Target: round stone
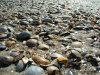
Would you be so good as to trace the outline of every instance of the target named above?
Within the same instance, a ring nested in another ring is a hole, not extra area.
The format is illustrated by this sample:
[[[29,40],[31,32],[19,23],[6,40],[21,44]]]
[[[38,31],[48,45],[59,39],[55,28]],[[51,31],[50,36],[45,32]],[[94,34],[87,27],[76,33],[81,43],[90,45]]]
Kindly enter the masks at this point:
[[[28,47],[33,47],[37,46],[38,42],[36,39],[31,39],[27,41],[26,44]]]
[[[35,66],[31,65],[33,66],[31,66],[26,70],[25,75],[44,75],[44,71],[41,67]]]
[[[30,33],[26,32],[21,32],[21,33],[17,35],[17,39],[21,41],[27,40],[30,39],[31,36]]]

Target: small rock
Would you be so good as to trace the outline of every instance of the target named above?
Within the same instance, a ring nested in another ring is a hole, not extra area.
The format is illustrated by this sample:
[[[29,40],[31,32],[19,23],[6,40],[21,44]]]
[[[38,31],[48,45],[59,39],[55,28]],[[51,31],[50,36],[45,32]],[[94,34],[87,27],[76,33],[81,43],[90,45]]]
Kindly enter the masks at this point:
[[[82,48],[80,47],[82,47],[82,43],[80,42],[72,42],[71,46],[74,47]]]
[[[35,39],[31,39],[27,41],[26,44],[28,47],[34,47],[38,45],[38,41]]]
[[[38,47],[39,49],[44,50],[49,50],[49,46],[45,44],[40,44]]]
[[[41,67],[35,66],[31,65],[33,66],[31,66],[26,70],[25,75],[44,75],[44,71]]]
[[[21,33],[17,35],[17,39],[21,41],[27,40],[30,39],[31,36],[30,33],[26,32],[21,32]]]
[[[6,48],[5,43],[1,42],[0,43],[0,51],[5,50],[7,47]]]
[[[53,66],[49,66],[48,68],[47,66],[47,71],[49,75],[52,75],[53,71],[56,71],[54,70],[59,71],[59,70],[57,67]]]
[[[16,66],[16,71],[19,72],[23,71],[25,69],[25,65],[22,60],[19,60]]]

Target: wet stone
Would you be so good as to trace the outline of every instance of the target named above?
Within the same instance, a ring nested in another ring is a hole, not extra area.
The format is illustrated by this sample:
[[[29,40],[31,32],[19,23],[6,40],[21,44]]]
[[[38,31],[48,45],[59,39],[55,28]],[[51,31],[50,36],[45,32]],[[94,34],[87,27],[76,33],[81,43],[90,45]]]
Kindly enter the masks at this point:
[[[45,50],[49,50],[49,46],[45,44],[41,44],[37,47],[40,49]]]
[[[38,41],[35,39],[31,39],[27,41],[26,44],[28,47],[34,47],[38,45]]]
[[[30,33],[26,32],[22,32],[16,36],[18,40],[22,41],[30,39],[31,36]]]
[[[40,67],[32,65],[33,66],[28,66],[30,67],[26,70],[25,75],[44,75],[44,70]]]

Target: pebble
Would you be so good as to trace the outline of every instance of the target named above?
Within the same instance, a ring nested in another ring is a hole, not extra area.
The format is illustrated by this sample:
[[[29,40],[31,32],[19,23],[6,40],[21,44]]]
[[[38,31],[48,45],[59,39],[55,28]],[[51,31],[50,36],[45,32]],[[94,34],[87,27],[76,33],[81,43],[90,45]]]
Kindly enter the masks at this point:
[[[42,50],[49,50],[49,46],[45,44],[39,44],[38,48]]]
[[[25,75],[44,75],[44,70],[40,67],[32,65],[33,66],[31,66],[26,70]]]
[[[59,71],[59,70],[57,67],[53,66],[49,66],[48,68],[47,66],[47,71],[49,75],[52,75],[53,71],[56,71],[54,70]]]
[[[0,51],[2,51],[6,49],[7,48],[5,44],[6,43],[0,42]]]
[[[95,42],[93,43],[94,47],[96,47],[100,48],[100,42]]]
[[[31,39],[27,41],[26,40],[26,45],[29,47],[34,47],[38,45],[38,41],[35,39]]]
[[[71,46],[74,47],[75,47],[78,48],[76,47],[81,48],[82,47],[82,43],[80,42],[72,42]]]
[[[21,41],[22,41],[30,39],[31,36],[30,33],[26,32],[22,32],[16,36],[17,39]]]
[[[15,73],[20,72],[19,75],[24,75],[23,72],[26,75],[74,75],[97,75],[97,72],[99,72],[99,61],[100,54],[99,50],[100,46],[99,38],[100,32],[99,34],[100,28],[99,29],[100,20],[99,22],[100,17],[89,13],[83,9],[82,10],[83,6],[80,6],[79,9],[71,7],[67,7],[70,5],[69,0],[68,2],[60,0],[60,3],[58,2],[55,3],[53,0],[51,1],[38,1],[32,0],[32,2],[31,3],[27,1],[21,1],[18,7],[15,6],[17,6],[16,2],[13,3],[14,7],[14,11],[13,9],[9,7],[9,2],[3,4],[8,4],[7,9],[3,9],[7,7],[5,6],[0,10],[4,10],[3,15],[0,16],[0,56],[0,74],[5,73],[5,75],[7,71],[8,75],[12,70],[11,64],[15,64],[15,68],[17,72],[13,71],[12,74],[17,74]],[[9,11],[10,8],[13,11],[13,12]],[[1,7],[2,7],[2,2],[0,6]],[[82,74],[81,70],[82,71],[84,72]],[[25,4],[28,3],[29,5]],[[15,8],[18,8],[18,12],[17,9]],[[8,14],[12,13],[11,14],[11,15]],[[25,3],[22,2],[27,2]]]
[[[19,60],[16,66],[16,70],[17,72],[21,72],[25,69],[25,65],[22,60]]]
[[[53,14],[61,13],[60,12],[60,10],[56,8],[50,8],[48,12],[48,13]]]
[[[13,63],[14,58],[11,56],[0,56],[0,67],[3,66],[7,66]]]
[[[29,25],[29,22],[26,20],[21,20],[20,23],[20,25]]]

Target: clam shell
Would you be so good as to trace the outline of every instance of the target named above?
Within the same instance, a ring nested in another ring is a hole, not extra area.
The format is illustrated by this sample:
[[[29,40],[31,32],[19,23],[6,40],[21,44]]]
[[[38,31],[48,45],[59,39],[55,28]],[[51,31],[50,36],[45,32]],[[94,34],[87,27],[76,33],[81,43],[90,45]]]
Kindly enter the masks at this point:
[[[53,65],[59,68],[61,68],[61,66],[58,62],[56,58],[55,60],[52,61],[50,65]]]
[[[73,54],[77,57],[81,59],[82,57],[81,53],[79,53],[79,52],[75,50],[71,50],[72,54]]]
[[[6,48],[5,43],[4,42],[0,42],[0,51],[7,49]]]
[[[18,55],[14,58],[14,62],[15,62],[23,58],[24,54],[23,56],[23,53],[22,53]]]
[[[10,54],[10,56],[15,57],[19,55],[21,53],[17,52],[13,52],[13,50]]]
[[[32,50],[29,50],[25,52],[30,55],[31,56],[32,56],[34,52]]]
[[[60,57],[64,58],[62,57],[65,57],[60,54],[56,53],[53,53],[50,55],[52,59],[56,59],[56,58]]]
[[[26,44],[28,47],[33,47],[37,46],[38,42],[36,39],[31,39],[27,41]]]
[[[7,38],[7,34],[1,34],[0,37],[0,39],[4,39]]]
[[[24,70],[26,66],[23,62],[22,60],[19,60],[16,66],[16,71],[19,72],[23,71]]]
[[[66,64],[68,60],[68,58],[63,57],[59,57],[58,56],[57,61],[61,63]]]
[[[2,51],[6,49],[6,46],[0,46],[0,51]]]
[[[46,65],[50,64],[50,61],[46,59],[39,56],[33,56],[32,58],[35,63],[39,65]]]
[[[26,32],[22,32],[16,36],[18,40],[22,41],[30,39],[31,36],[30,33]]]
[[[9,65],[13,62],[14,58],[11,56],[0,56],[0,65],[3,66]]]
[[[44,75],[44,71],[41,67],[35,66],[31,65],[33,66],[31,66],[26,70],[25,75]]]
[[[49,48],[49,46],[45,44],[41,44],[37,47],[40,49],[44,50],[48,50]]]
[[[15,41],[7,41],[6,44],[7,47],[11,47],[11,46],[15,45]]]
[[[54,70],[58,71],[60,70],[56,67],[54,66],[50,66],[48,67],[47,68],[47,73],[50,75],[52,75],[53,71],[56,71]]]

